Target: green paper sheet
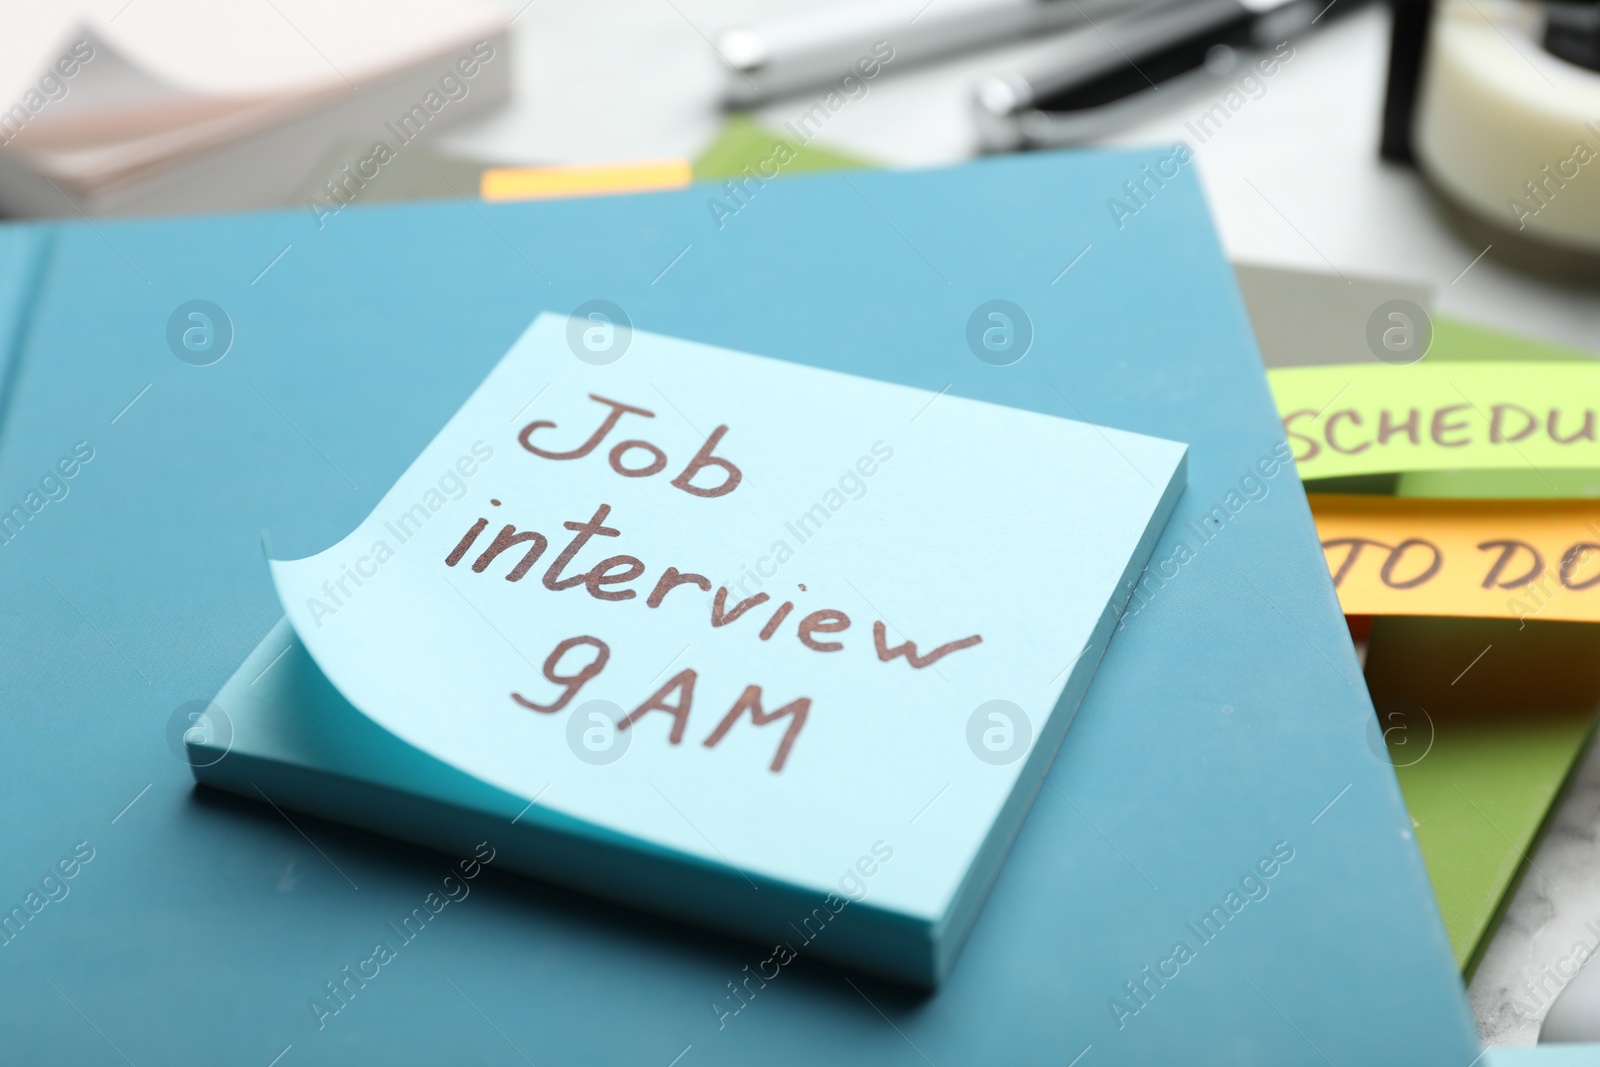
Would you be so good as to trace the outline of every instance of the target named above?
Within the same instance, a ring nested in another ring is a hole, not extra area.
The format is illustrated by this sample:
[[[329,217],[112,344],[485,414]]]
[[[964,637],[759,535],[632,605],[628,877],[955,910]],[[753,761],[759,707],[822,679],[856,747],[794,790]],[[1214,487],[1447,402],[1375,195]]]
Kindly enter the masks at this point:
[[[1583,623],[1528,622],[1523,629],[1516,620],[1393,617],[1374,620],[1365,675],[1378,713],[1374,738],[1383,732],[1458,963],[1470,977],[1545,821],[1589,735],[1600,696],[1600,627]],[[1529,868],[1526,877],[1543,877]]]
[[[833,170],[874,168],[875,164],[832,150],[801,142],[743,116],[735,116],[727,121],[716,139],[693,163],[693,176],[697,182],[739,177],[748,166],[759,179],[787,174]]]

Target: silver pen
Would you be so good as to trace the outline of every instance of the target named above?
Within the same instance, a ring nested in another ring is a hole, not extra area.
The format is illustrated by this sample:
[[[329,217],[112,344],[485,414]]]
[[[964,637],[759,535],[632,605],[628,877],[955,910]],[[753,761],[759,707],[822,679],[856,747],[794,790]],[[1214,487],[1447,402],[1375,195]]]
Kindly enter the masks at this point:
[[[1078,143],[1125,126],[1147,112],[1168,105],[1187,92],[1231,77],[1238,67],[1239,51],[1271,46],[1309,28],[1336,5],[1316,0],[1182,0],[1156,8],[1134,11],[1087,28],[1062,35],[1059,46],[1027,70],[982,78],[975,87],[973,104],[983,148],[993,151]],[[1357,8],[1362,0],[1334,0],[1341,9]]]
[[[762,25],[727,29],[715,36],[714,47],[730,69],[726,95],[729,105],[746,106],[779,96],[836,82],[848,75],[860,75],[859,64],[877,59],[877,67],[891,64],[894,69],[1163,2],[1159,0],[878,0],[868,3],[838,5]]]

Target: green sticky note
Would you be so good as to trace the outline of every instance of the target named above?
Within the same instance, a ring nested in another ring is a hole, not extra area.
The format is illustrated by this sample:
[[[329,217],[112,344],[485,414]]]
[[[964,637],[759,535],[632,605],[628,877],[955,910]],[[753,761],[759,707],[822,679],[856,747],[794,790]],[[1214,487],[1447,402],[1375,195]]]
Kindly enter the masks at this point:
[[[1268,375],[1303,480],[1398,471],[1457,469],[1505,469],[1525,471],[1600,467],[1597,421],[1600,417],[1600,362],[1449,361],[1431,358],[1413,365],[1364,364],[1278,368]]]
[[[1477,362],[1516,361],[1523,362],[1573,361],[1596,361],[1593,353],[1552,342],[1494,329],[1463,320],[1440,316],[1432,319],[1433,338],[1427,356],[1428,361]]]
[[[1525,466],[1519,469],[1411,471],[1400,475],[1398,492],[1403,495],[1449,498],[1600,498],[1600,469],[1546,467],[1536,472]],[[1483,327],[1476,324],[1440,317],[1433,320],[1433,342],[1427,359],[1438,361],[1498,362],[1512,359],[1531,362],[1594,361],[1596,356],[1585,351]]]
[[[799,141],[742,116],[735,116],[727,121],[718,137],[693,164],[693,175],[696,181],[743,177],[746,169],[757,178],[764,180],[787,174],[847,169],[870,169],[876,165],[842,153]]]

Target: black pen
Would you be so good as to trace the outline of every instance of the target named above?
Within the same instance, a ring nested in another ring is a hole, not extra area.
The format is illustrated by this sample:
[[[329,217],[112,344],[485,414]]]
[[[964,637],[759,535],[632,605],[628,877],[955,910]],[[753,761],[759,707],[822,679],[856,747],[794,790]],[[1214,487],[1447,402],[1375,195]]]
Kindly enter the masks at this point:
[[[1269,47],[1313,27],[1332,12],[1356,8],[1362,0],[1188,0],[1156,9],[1131,13],[1066,35],[1055,51],[1026,71],[987,77],[976,84],[974,104],[984,148],[990,151],[1076,143],[1124,126],[1140,113],[1162,107],[1173,94],[1154,91],[1169,86],[1193,86],[1227,78],[1237,66],[1237,50]]]

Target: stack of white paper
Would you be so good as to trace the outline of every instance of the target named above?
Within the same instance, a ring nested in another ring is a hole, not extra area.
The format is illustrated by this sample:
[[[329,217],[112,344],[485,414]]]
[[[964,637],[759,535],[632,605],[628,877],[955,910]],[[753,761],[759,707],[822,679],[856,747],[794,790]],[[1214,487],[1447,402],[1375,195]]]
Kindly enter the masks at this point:
[[[4,0],[0,41],[0,211],[13,215],[132,214],[244,208],[285,203],[329,149],[350,140],[371,141],[374,151],[329,196],[342,202],[357,198],[365,181],[419,136],[502,102],[509,92],[508,11],[476,0],[345,0],[337,4],[279,0],[255,4],[211,4],[193,0],[117,0],[54,9],[20,0]]]

